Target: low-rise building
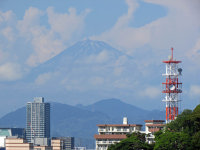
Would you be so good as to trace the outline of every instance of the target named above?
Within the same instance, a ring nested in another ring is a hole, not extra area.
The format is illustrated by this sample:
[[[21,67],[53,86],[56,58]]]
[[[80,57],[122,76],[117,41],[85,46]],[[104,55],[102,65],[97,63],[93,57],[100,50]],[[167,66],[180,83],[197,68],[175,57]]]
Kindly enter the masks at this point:
[[[26,139],[17,137],[18,136],[10,136],[12,137],[7,137],[5,141],[5,144],[6,150],[52,150],[52,147],[51,146],[39,145],[35,145],[32,143],[28,143],[28,141]]]
[[[32,150],[52,150],[52,147],[51,146],[47,146],[42,145],[38,146],[34,146],[34,149]]]
[[[51,140],[51,142],[52,150],[73,150],[74,148],[74,137],[53,137]]]
[[[23,138],[25,138],[25,129],[23,128],[0,128],[0,148],[6,147],[5,146],[5,140],[7,136],[17,136]]]
[[[98,132],[99,134],[94,135],[94,137],[96,141],[96,150],[107,150],[108,147],[112,144],[120,142],[123,139],[125,139],[127,134],[130,134],[134,132],[140,132],[141,130],[142,125],[138,124],[128,124],[128,120],[125,116],[123,119],[123,124],[98,124]]]
[[[33,150],[34,148],[33,144],[32,143],[28,143],[25,139],[21,138],[13,137],[7,137],[5,141],[5,144],[6,150]]]
[[[56,138],[52,138],[51,142],[51,146],[46,145],[42,144],[43,145],[37,145],[33,143],[28,143],[28,141],[26,139],[17,137],[18,136],[10,136],[12,137],[7,137],[5,141],[5,146],[6,150],[73,150],[74,148],[74,137],[66,137]]]
[[[57,138],[52,138],[51,142],[52,150],[63,150],[63,141],[61,139]]]
[[[163,129],[165,126],[164,122],[166,121],[162,120],[145,120],[145,132],[144,132],[146,135],[146,140],[150,145],[150,143],[154,143],[155,142],[154,140],[155,138],[154,133],[159,131]]]

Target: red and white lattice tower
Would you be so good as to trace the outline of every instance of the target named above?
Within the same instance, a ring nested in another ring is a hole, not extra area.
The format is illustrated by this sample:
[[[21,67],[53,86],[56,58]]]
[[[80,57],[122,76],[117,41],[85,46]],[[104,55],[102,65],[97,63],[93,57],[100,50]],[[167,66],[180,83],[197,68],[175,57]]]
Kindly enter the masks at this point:
[[[168,123],[172,121],[173,120],[175,120],[178,115],[178,110],[179,112],[178,105],[180,101],[180,93],[182,93],[182,83],[179,82],[179,76],[181,75],[182,69],[180,68],[178,68],[178,64],[182,62],[180,61],[174,60],[173,55],[173,48],[171,48],[171,56],[169,56],[169,60],[165,61],[162,62],[166,64],[166,73],[162,75],[165,76],[166,76],[166,82],[162,83],[163,87],[163,89],[162,93],[165,93],[165,97],[163,100],[165,103],[166,101],[166,123]]]

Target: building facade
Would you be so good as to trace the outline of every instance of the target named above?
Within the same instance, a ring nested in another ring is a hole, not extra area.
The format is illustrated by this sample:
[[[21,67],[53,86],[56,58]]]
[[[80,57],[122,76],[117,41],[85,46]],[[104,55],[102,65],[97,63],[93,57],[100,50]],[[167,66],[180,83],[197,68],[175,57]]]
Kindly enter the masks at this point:
[[[34,102],[29,102],[27,103],[26,112],[26,138],[29,143],[35,143],[36,138],[50,138],[50,103],[45,103],[43,97],[36,97],[35,99],[34,97]]]
[[[17,136],[23,138],[25,138],[25,129],[23,128],[0,128],[0,148],[6,147],[5,146],[5,140],[7,136]]]
[[[74,137],[55,137],[51,139],[51,145],[53,150],[74,150]]]
[[[126,134],[129,134],[135,132],[140,132],[141,130],[142,125],[138,124],[128,124],[128,121],[126,117],[124,117],[123,120],[123,124],[101,124],[97,125],[98,127],[98,132],[99,134],[94,135],[94,137],[96,141],[96,150],[107,150],[108,147],[112,144],[120,142],[121,140],[126,138]]]
[[[144,132],[146,135],[146,141],[150,144],[155,142],[154,140],[155,138],[154,133],[159,131],[163,129],[165,126],[164,122],[166,121],[162,120],[145,120],[145,132]]]
[[[5,141],[6,150],[34,150],[34,148],[33,143],[28,143],[25,139],[21,138],[13,137],[7,137]]]
[[[26,139],[15,137],[7,137],[5,141],[6,141],[6,150],[52,150],[52,147],[51,146],[47,146],[41,145],[43,146],[35,145],[32,143],[28,143]]]

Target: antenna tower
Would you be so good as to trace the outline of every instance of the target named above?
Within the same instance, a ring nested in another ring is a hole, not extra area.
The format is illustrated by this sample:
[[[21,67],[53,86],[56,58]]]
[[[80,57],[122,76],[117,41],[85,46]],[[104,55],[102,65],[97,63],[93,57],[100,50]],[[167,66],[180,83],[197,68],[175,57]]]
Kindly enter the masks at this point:
[[[166,123],[168,123],[172,121],[173,120],[175,120],[178,115],[178,110],[179,112],[178,105],[179,101],[180,103],[180,93],[182,93],[182,83],[179,82],[179,76],[181,76],[182,69],[180,68],[178,68],[178,64],[182,62],[180,61],[174,60],[173,55],[173,48],[171,48],[171,56],[169,56],[169,60],[165,61],[162,62],[166,64],[166,73],[162,75],[166,77],[166,80],[163,84],[162,82],[163,88],[162,93],[165,93],[165,97],[163,100],[166,104]]]

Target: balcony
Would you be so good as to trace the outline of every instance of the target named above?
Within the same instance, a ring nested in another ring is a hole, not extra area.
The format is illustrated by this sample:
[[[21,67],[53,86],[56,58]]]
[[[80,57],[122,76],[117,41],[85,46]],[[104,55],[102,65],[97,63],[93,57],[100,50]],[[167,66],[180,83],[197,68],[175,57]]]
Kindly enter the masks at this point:
[[[105,132],[110,133],[128,133],[132,131],[130,129],[126,129],[120,128],[122,129],[116,129],[112,130],[106,129],[98,129],[99,134],[101,132],[102,133],[103,132],[107,133]]]
[[[109,145],[121,142],[119,141],[96,141],[96,144]]]

